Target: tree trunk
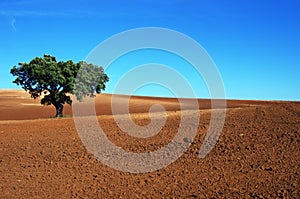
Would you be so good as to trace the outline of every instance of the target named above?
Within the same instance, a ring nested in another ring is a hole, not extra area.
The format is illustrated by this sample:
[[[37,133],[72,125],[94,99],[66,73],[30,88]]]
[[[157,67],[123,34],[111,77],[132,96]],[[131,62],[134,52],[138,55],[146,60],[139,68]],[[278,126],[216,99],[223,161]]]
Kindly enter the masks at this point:
[[[59,104],[55,106],[56,110],[56,117],[61,117],[64,115],[62,114],[63,108],[63,104]]]

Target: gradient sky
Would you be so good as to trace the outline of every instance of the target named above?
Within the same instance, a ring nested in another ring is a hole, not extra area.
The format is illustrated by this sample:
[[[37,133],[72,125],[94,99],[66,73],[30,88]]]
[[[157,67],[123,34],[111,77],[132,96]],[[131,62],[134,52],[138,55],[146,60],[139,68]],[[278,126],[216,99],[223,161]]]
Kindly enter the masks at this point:
[[[204,47],[216,64],[223,80],[227,99],[234,99],[300,100],[300,1],[284,0],[254,0],[250,1],[232,0],[225,1],[219,0],[129,0],[125,1],[79,0],[0,0],[0,28],[1,38],[0,55],[0,88],[20,88],[10,82],[14,79],[9,72],[10,68],[20,62],[28,62],[34,57],[49,54],[56,56],[58,60],[67,60],[71,59],[75,61],[84,60],[87,56],[99,43],[113,35],[132,28],[149,27],[160,27],[172,29],[183,33],[194,39]],[[157,52],[147,51],[149,57],[143,61],[138,53],[131,55],[120,64],[128,63],[122,70],[116,66],[107,72],[111,79],[105,92],[112,93],[114,85],[123,74],[130,70],[133,60],[138,60],[139,64],[148,62]],[[136,94],[160,96],[173,96],[166,88],[158,88],[150,85],[140,89]],[[197,97],[206,98],[210,95],[191,75],[190,79],[192,87],[196,92]],[[163,53],[159,55],[165,58],[169,56],[170,62],[167,64],[173,63],[169,55]]]

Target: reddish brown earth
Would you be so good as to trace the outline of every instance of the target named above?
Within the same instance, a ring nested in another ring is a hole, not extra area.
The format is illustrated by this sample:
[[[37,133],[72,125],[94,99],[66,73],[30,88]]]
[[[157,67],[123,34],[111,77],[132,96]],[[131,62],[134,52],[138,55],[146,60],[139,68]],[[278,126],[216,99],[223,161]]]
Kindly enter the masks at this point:
[[[219,140],[211,152],[204,158],[200,159],[198,153],[208,128],[210,120],[210,100],[199,100],[201,116],[197,134],[186,153],[177,160],[165,168],[152,172],[139,174],[117,171],[97,161],[95,157],[86,150],[77,133],[73,119],[69,117],[60,119],[49,118],[56,113],[53,107],[39,106],[39,101],[31,99],[28,94],[22,91],[0,91],[0,198],[147,198],[294,198],[300,198],[300,102],[290,102],[252,101],[231,100],[227,102],[228,106],[225,125]],[[130,110],[136,123],[140,125],[147,125],[150,121],[148,116],[142,113],[147,113],[150,106],[156,103],[161,103],[170,114],[164,127],[157,135],[146,139],[131,137],[120,130],[110,115],[111,111],[110,105],[111,95],[103,94],[97,96],[95,105],[99,123],[111,141],[129,151],[138,152],[152,151],[161,148],[171,140],[176,133],[180,122],[180,109],[176,99],[140,97],[132,97],[130,105]],[[63,114],[68,115],[72,114],[71,108],[66,106]],[[121,106],[123,96],[117,96]],[[188,103],[182,108],[188,110]]]

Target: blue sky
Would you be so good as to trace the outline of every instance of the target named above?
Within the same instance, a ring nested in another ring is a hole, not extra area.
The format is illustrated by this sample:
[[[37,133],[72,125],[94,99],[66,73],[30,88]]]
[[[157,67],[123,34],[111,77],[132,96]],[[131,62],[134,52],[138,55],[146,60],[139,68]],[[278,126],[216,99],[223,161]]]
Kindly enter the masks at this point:
[[[216,64],[223,80],[227,98],[232,99],[300,100],[300,2],[295,0],[278,1],[274,0],[250,1],[230,0],[226,1],[216,0],[207,1],[201,0],[132,0],[122,1],[113,0],[109,1],[67,0],[0,0],[0,27],[1,39],[0,54],[0,88],[19,88],[11,83],[13,79],[9,72],[10,68],[20,62],[29,61],[34,57],[49,54],[56,56],[58,60],[84,60],[87,56],[99,43],[113,35],[132,28],[149,27],[160,27],[172,29],[183,33],[194,39],[204,47]],[[165,63],[180,70],[178,63],[189,65],[178,58],[174,59],[165,53],[151,51],[145,51],[143,55],[136,53],[131,54],[119,64],[123,66],[122,70],[116,65],[106,72],[111,78],[106,91],[111,94],[118,79],[132,68],[134,64],[148,63],[156,56],[170,59]],[[202,80],[192,74],[185,73],[186,77],[195,91],[197,97],[206,98],[210,96]],[[161,96],[173,96],[167,88],[149,85],[139,89],[135,94]],[[163,59],[155,61],[160,63]]]

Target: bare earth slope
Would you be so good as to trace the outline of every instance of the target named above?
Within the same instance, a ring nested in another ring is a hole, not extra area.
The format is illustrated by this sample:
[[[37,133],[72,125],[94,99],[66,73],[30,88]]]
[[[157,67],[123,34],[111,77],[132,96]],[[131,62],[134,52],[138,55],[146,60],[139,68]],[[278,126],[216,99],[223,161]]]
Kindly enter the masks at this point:
[[[210,117],[210,112],[202,109],[209,109],[210,100],[200,100],[201,116],[197,135],[186,153],[173,163],[167,167],[151,173],[135,174],[117,171],[97,161],[93,155],[86,151],[78,135],[72,118],[53,119],[48,118],[56,112],[52,107],[46,107],[39,105],[39,101],[30,99],[28,94],[21,91],[0,91],[0,198],[102,198],[106,197],[129,198],[143,198],[147,197],[158,198],[164,197],[185,198],[299,198],[300,194],[299,182],[300,176],[300,102],[228,101],[226,122],[219,140],[213,150],[203,159],[198,158],[198,153],[209,125]],[[151,121],[144,114],[152,104],[159,102],[169,111],[175,112],[168,119],[162,131],[156,135],[147,139],[142,139],[131,137],[119,129],[111,116],[110,101],[111,96],[104,94],[96,97],[96,111],[98,115],[99,123],[111,141],[129,151],[138,152],[152,151],[162,147],[170,141],[176,132],[180,122],[179,107],[175,99],[159,98],[135,97],[131,99],[130,109],[138,124],[145,125]],[[64,112],[67,116],[72,114],[70,107],[66,107]],[[189,109],[188,104],[185,109]]]

